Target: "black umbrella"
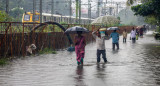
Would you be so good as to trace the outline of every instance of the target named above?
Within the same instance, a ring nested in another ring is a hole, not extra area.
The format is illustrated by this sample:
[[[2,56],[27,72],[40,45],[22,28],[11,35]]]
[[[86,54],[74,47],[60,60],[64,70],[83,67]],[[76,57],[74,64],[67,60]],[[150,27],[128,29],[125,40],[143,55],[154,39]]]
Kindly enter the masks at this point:
[[[79,31],[83,33],[89,33],[89,30],[83,27],[78,26],[74,26],[74,27],[69,28],[64,32],[66,33],[75,34]]]

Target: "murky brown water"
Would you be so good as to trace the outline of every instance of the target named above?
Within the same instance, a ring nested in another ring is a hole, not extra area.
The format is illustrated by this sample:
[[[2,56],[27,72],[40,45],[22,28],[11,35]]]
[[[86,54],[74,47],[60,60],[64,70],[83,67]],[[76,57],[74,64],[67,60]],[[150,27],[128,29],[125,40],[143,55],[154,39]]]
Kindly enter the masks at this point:
[[[84,61],[84,66],[82,67],[77,67],[75,56],[76,56],[74,52],[70,53],[66,51],[59,51],[58,54],[54,55],[53,54],[37,56],[27,57],[15,60],[10,64],[6,66],[2,67],[0,67],[0,86],[160,86],[160,42],[155,40],[154,39],[151,35],[151,32],[148,32],[146,36],[143,37],[145,38],[140,38],[134,45],[128,38],[128,42],[124,44],[122,42],[122,38],[120,38],[120,50],[112,51],[111,40],[106,41],[106,51],[107,57],[109,62],[107,64],[103,64],[103,59],[101,59],[101,64],[97,65],[96,62],[96,50],[95,43],[87,45],[86,49],[86,53]]]

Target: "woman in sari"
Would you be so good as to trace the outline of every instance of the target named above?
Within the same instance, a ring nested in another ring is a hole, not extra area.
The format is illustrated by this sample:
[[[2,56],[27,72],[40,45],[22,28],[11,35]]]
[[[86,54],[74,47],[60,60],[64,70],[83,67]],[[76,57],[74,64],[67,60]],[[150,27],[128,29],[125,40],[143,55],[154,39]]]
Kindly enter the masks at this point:
[[[82,64],[83,66],[83,62],[85,51],[85,46],[86,44],[85,37],[81,35],[82,33],[82,31],[77,31],[78,36],[75,37],[75,50],[77,58],[75,59],[77,59],[77,63],[78,65]]]

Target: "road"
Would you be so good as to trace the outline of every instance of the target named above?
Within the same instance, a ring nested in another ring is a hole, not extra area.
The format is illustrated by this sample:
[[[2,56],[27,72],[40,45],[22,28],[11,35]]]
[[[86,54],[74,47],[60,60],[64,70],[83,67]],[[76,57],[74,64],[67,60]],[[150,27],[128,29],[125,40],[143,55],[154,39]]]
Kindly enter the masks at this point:
[[[106,54],[108,61],[108,63],[104,64],[102,59],[101,58],[101,62],[98,66],[96,63],[96,48],[95,43],[91,43],[86,46],[86,52],[84,62],[84,66],[77,66],[76,61],[76,57],[75,52],[59,51],[55,54],[42,55],[38,56],[33,56],[22,58],[17,59],[12,62],[8,65],[0,67],[0,86],[160,86],[160,41],[155,40],[152,35],[152,31],[149,32],[148,31],[144,37],[145,38],[140,38],[135,42],[137,43],[132,43],[128,35],[127,43],[123,43],[122,40],[122,35],[120,38],[120,49],[118,50],[112,51],[112,47],[111,40],[106,40]]]

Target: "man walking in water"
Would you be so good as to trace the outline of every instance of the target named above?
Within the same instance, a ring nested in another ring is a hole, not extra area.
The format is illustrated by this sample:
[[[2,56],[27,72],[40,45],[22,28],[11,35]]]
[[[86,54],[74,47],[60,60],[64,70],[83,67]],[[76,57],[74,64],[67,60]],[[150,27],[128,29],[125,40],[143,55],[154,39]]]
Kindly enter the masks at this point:
[[[133,43],[135,43],[136,39],[136,32],[133,26],[131,33],[132,44]]]
[[[127,36],[127,32],[126,29],[124,29],[123,34],[123,43],[126,43]]]
[[[111,34],[110,37],[112,37],[112,49],[115,50],[115,44],[117,47],[118,50],[119,48],[119,35],[116,31],[115,29]]]
[[[99,29],[93,32],[92,33],[93,37],[96,39],[97,51],[97,63],[101,62],[100,61],[100,57],[102,53],[102,57],[105,63],[107,62],[106,54],[105,45],[105,37],[101,37],[99,30]]]

